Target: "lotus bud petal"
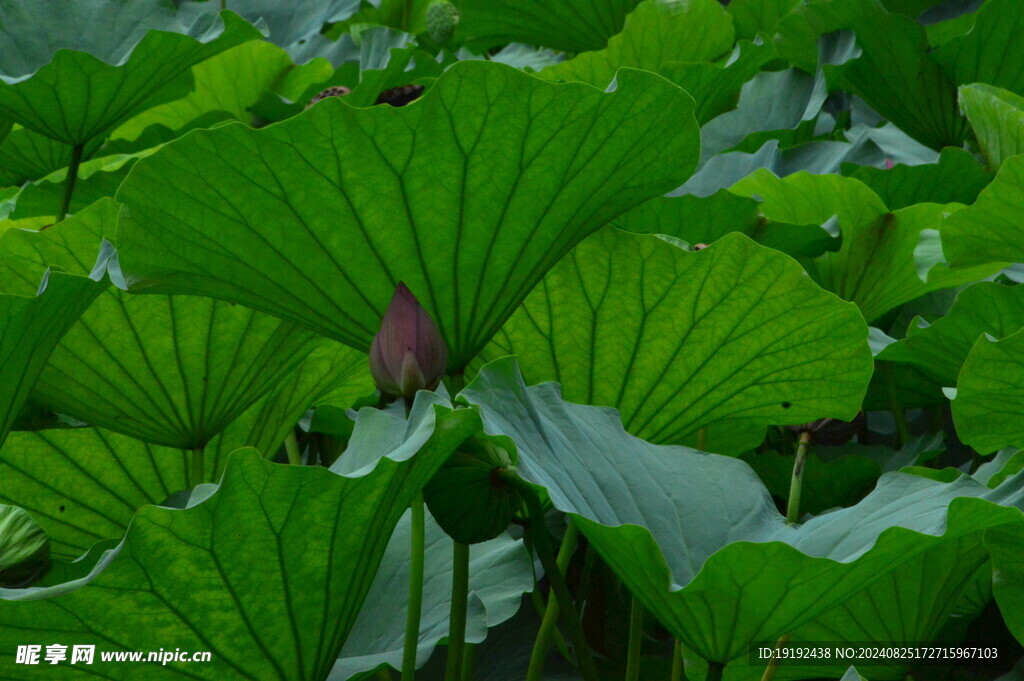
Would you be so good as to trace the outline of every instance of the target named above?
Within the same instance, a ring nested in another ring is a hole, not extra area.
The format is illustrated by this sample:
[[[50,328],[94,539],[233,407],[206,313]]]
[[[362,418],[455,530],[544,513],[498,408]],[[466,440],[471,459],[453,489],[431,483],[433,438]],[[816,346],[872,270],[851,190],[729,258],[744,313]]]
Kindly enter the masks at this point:
[[[370,350],[369,359],[371,375],[382,393],[395,397],[412,398],[418,390],[434,390],[438,385],[445,371],[447,360],[446,347],[437,325],[404,283],[399,282]]]

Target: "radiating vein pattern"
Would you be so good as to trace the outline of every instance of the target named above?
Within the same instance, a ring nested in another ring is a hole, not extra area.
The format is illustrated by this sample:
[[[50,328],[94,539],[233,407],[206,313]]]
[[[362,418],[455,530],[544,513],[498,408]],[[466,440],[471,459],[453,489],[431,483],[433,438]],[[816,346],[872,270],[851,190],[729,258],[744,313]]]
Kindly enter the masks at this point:
[[[117,237],[121,264],[133,290],[200,294],[234,301],[289,319],[365,351],[398,280],[404,281],[437,321],[448,344],[450,369],[465,367],[541,277],[575,243],[627,209],[678,186],[695,165],[698,147],[692,100],[678,88],[651,74],[623,70],[616,91],[606,94],[584,84],[552,85],[496,63],[462,62],[451,68],[423,98],[410,107],[355,109],[340,101],[327,101],[282,124],[255,131],[240,125],[193,133],[137,164],[118,195],[130,209]]]
[[[826,414],[849,419],[857,412],[872,371],[866,326],[857,309],[815,286],[790,257],[760,246],[740,234],[729,234],[701,252],[691,252],[657,237],[636,235],[608,228],[584,241],[549,273],[485,351],[485,356],[518,355],[528,382],[559,381],[567,400],[616,407],[629,432],[654,442],[671,443],[700,428],[728,419],[744,419],[759,424],[800,423]]]

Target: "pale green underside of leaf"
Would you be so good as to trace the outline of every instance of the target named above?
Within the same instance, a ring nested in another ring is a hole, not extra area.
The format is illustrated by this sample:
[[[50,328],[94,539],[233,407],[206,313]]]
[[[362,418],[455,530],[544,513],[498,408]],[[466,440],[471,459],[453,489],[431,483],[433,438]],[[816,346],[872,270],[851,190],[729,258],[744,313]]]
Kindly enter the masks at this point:
[[[411,512],[407,511],[395,528],[369,594],[337,663],[329,676],[329,681],[346,681],[358,673],[375,669],[384,663],[401,670],[404,636],[405,613],[408,601]],[[475,644],[483,641],[489,629],[511,618],[520,607],[522,595],[534,589],[534,571],[531,557],[520,540],[514,540],[506,533],[496,538],[470,547],[470,606],[466,641]],[[452,587],[453,542],[442,530],[427,511],[425,526],[425,559],[424,598],[417,651],[417,667],[421,667],[433,653],[440,640],[448,635]]]
[[[1024,331],[1019,331],[997,341],[985,336],[978,339],[965,360],[956,384],[957,392],[952,404],[953,419],[960,439],[983,455],[1004,447],[1024,448]]]
[[[944,222],[941,229],[942,233],[943,249],[950,264],[955,267],[965,267],[986,263],[1024,262],[1024,164],[1024,154],[1004,161],[992,183],[981,193],[974,204],[950,215]]]
[[[731,50],[734,42],[734,33],[730,17],[717,0],[691,0],[685,3],[665,2],[661,0],[645,0],[627,18],[622,32],[611,38],[606,48],[598,51],[587,52],[543,70],[539,76],[557,81],[581,81],[603,88],[611,82],[619,68],[626,67],[656,72],[667,62],[706,62],[714,60]]]
[[[485,47],[511,42],[527,43],[572,52],[602,49],[611,37],[620,32],[626,17],[637,5],[640,0],[461,0],[458,5],[462,17],[456,33],[456,40],[476,42]]]
[[[481,422],[471,410],[456,411],[427,407],[409,431],[413,438],[398,452],[385,451],[365,471],[346,477],[321,468],[275,465],[264,461],[252,449],[236,453],[213,497],[185,511],[146,506],[134,516],[124,543],[112,554],[108,554],[81,584],[57,585],[46,591],[0,590],[4,615],[0,635],[4,650],[0,665],[12,664],[16,640],[73,636],[81,644],[95,644],[99,650],[149,650],[158,631],[165,649],[210,650],[213,662],[187,668],[194,679],[264,681],[326,678],[337,658],[368,591],[392,530],[411,500],[463,439],[478,429]],[[182,667],[101,663],[98,652],[91,673],[105,679],[179,679]],[[49,668],[27,669],[21,678],[45,678]]]
[[[999,168],[1003,161],[1012,156],[1024,153],[1024,98],[1008,91],[981,82],[959,88],[960,106],[974,130],[982,151],[989,162],[990,167]]]
[[[34,131],[68,144],[82,145],[105,134],[134,115],[146,109],[184,96],[192,87],[190,67],[230,47],[261,36],[259,31],[232,13],[225,13],[223,28],[203,35],[201,42],[181,33],[153,31],[146,34],[123,63],[107,63],[89,53],[63,49],[55,52],[51,61],[26,77],[21,72],[0,81],[0,114]]]
[[[873,368],[864,321],[855,307],[816,287],[794,260],[732,233],[700,252],[690,252],[657,237],[635,235],[608,227],[580,244],[547,275],[482,354],[485,359],[511,354],[519,356],[528,382],[559,381],[566,400],[617,408],[629,433],[656,443],[676,443],[698,429],[723,421],[758,425],[803,423],[828,416],[848,420],[858,412]]]
[[[680,448],[655,446],[627,435],[612,410],[563,403],[554,384],[525,388],[513,362],[504,359],[485,368],[460,397],[480,407],[487,433],[514,437],[518,450],[520,473],[530,481],[545,487],[555,507],[571,514],[601,556],[660,623],[705,659],[724,662],[745,654],[750,642],[774,640],[841,604],[930,550],[976,539],[993,527],[1020,527],[1024,522],[1024,496],[1017,475],[994,491],[966,476],[947,484],[901,473],[884,475],[875,491],[858,505],[813,518],[796,527],[787,525],[753,471],[741,461]]]
[[[951,386],[955,384],[962,365],[976,342],[985,334],[998,338],[1004,338],[1024,328],[1024,287],[1015,286],[1011,287],[989,282],[981,282],[964,289],[959,295],[947,314],[929,325],[919,318],[912,321],[904,338],[889,346],[878,355],[878,359],[911,363],[925,368]]]
[[[858,180],[834,175],[817,176],[802,172],[781,179],[762,169],[739,183],[732,190],[742,195],[761,197],[761,213],[768,218],[796,224],[824,224],[835,216],[843,239],[841,248],[836,253],[827,253],[808,263],[808,271],[823,287],[858,305],[867,320],[871,322],[886,312],[931,291],[975,281],[998,271],[998,265],[951,270],[943,263],[938,245],[938,236],[946,208],[937,204],[918,204],[891,212],[876,194]]]
[[[353,109],[341,101],[325,101],[289,121],[257,131],[236,125],[192,133],[137,164],[117,195],[130,211],[118,234],[119,261],[133,290],[207,295],[244,304],[296,322],[358,348],[367,350],[398,280],[405,282],[439,325],[448,346],[449,370],[463,367],[480,350],[549,267],[581,239],[632,206],[677,187],[695,165],[698,149],[692,99],[662,78],[637,71],[620,71],[617,91],[607,94],[583,84],[553,85],[495,63],[461,62],[445,73],[422,99],[409,107]]]

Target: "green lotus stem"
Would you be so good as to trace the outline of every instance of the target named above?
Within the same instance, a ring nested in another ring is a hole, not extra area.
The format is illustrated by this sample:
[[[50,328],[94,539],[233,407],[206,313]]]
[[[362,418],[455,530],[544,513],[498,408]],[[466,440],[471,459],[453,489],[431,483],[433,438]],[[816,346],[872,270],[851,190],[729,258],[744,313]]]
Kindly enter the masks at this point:
[[[84,144],[77,144],[72,147],[72,152],[65,181],[64,191],[59,209],[57,215],[55,223],[63,221],[69,211],[84,150]]]
[[[294,428],[291,428],[285,438],[285,447],[288,459],[290,465],[295,465],[297,466],[302,464],[302,458]]]
[[[422,609],[425,558],[425,508],[422,491],[414,499],[411,505],[410,575],[408,605],[403,652],[401,681],[413,681],[415,677],[417,651],[419,640]]]
[[[625,681],[639,681],[642,636],[644,623],[644,610],[638,599],[633,595],[631,605],[629,637]]]
[[[580,578],[580,585],[576,595],[575,602],[582,618],[586,606],[590,587],[591,577],[596,559],[596,555],[591,545],[587,544],[585,552],[583,566]]]
[[[476,648],[476,644],[470,643],[465,643],[462,667],[462,676],[460,681],[472,681],[472,672]]]
[[[781,658],[774,656],[769,662],[762,675],[761,681],[771,681],[774,677]],[[776,651],[791,638],[791,634],[785,634],[778,639],[775,648]]]
[[[670,681],[687,681],[681,641],[678,638],[674,640],[672,658],[672,664]]]
[[[446,387],[450,396],[454,401],[455,396],[466,386],[464,371],[458,371],[447,375]]]
[[[537,634],[532,651],[526,679],[530,681],[539,681],[541,677],[552,639],[557,632],[557,624],[560,612],[557,599],[551,594],[543,614],[542,622]],[[570,523],[563,537],[557,558],[556,563],[561,574],[566,572],[569,562],[577,546],[579,531],[576,525]]]
[[[581,621],[564,578],[558,568],[556,557],[544,518],[544,511],[536,491],[514,471],[508,470],[501,476],[504,480],[515,487],[520,493],[526,504],[530,521],[530,527],[534,545],[566,623],[571,633],[576,654],[579,672],[585,681],[598,681],[599,676],[584,634]]]
[[[703,451],[707,451],[707,437],[708,435],[706,426],[698,430],[697,437],[697,441],[696,445],[698,450]]]
[[[894,366],[893,362],[883,362],[883,370],[891,409],[896,425],[899,442],[901,446],[905,445],[909,440],[909,429],[905,413],[898,396],[898,389]]]
[[[812,436],[808,431],[800,434],[799,442],[793,466],[786,517],[787,523],[794,524],[798,522],[800,515],[800,505],[802,489],[802,482],[806,464],[806,458]]]
[[[220,5],[221,11],[225,11],[227,8],[227,0],[220,0]]]
[[[468,603],[469,579],[469,546],[460,542],[454,542],[453,563],[453,579],[448,642],[448,652],[445,681],[461,681],[465,642],[466,623]]]
[[[411,5],[414,0],[402,0],[402,7],[401,30],[408,32],[409,28],[409,19],[411,11]]]
[[[205,455],[204,446],[200,446],[191,450],[191,459],[189,469],[189,482],[190,488],[194,488],[205,481]]]
[[[722,663],[709,661],[707,673],[704,681],[721,681],[724,671],[724,664]]]

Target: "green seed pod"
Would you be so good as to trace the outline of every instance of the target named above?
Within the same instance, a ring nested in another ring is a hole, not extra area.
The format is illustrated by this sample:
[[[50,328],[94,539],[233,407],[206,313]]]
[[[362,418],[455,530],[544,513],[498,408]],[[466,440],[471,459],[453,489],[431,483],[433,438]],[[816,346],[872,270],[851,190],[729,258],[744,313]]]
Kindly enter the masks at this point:
[[[452,36],[461,17],[459,12],[455,5],[445,0],[437,0],[429,5],[426,12],[426,22],[428,35],[433,40],[439,43],[445,42]]]
[[[491,439],[474,438],[464,443],[434,477],[424,490],[424,500],[432,515],[445,532],[456,541],[466,544],[480,543],[495,538],[507,528],[521,503],[519,492],[502,478],[502,473],[516,465],[510,452],[514,451],[510,442],[507,448]]]
[[[0,505],[0,586],[10,588],[23,587],[46,568],[50,553],[50,541],[44,531],[24,509],[14,506]]]

